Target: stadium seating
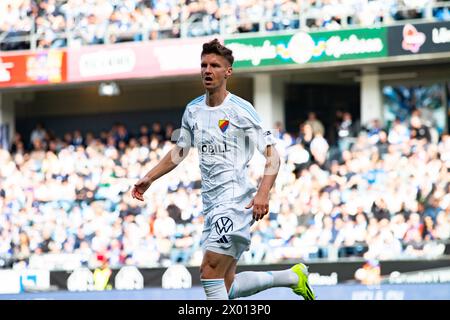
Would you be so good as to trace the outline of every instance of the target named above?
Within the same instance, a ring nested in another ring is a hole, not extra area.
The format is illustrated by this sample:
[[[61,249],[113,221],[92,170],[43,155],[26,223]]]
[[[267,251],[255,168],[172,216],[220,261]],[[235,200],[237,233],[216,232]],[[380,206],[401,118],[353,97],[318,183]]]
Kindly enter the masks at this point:
[[[197,167],[198,156],[195,151],[173,171],[153,185],[146,195],[146,203],[131,199],[130,187],[171,148],[172,144],[163,130],[156,132],[145,130],[134,132],[120,124],[100,136],[70,132],[61,137],[54,136],[49,128],[38,124],[28,140],[17,132],[10,150],[0,149],[0,250],[1,268],[19,264],[32,265],[35,257],[51,254],[70,254],[82,265],[94,267],[106,257],[112,267],[132,264],[144,267],[165,266],[179,261],[188,265],[199,265],[201,257],[199,242],[203,225],[199,170],[192,170]],[[370,259],[385,259],[404,257],[433,257],[442,254],[450,237],[450,187],[448,176],[450,157],[450,139],[448,134],[435,134],[432,127],[424,127],[433,134],[417,136],[417,128],[425,126],[417,112],[409,122],[397,122],[389,128],[368,127],[354,132],[352,140],[341,143],[349,136],[342,136],[335,142],[324,140],[319,119],[304,122],[298,134],[281,132],[277,143],[283,162],[272,194],[270,214],[254,226],[251,249],[243,256],[244,263],[274,263],[289,259],[333,259],[358,256]],[[261,177],[264,158],[256,155],[250,165],[250,175],[254,184]],[[341,120],[341,129],[352,125]]]
[[[335,1],[325,0],[272,0],[268,1],[256,0],[198,0],[194,1],[138,0],[119,1],[109,0],[47,0],[43,1],[31,0],[2,0],[0,4],[0,50],[10,50],[43,48],[74,47],[82,45],[113,43],[128,41],[142,41],[168,38],[191,37],[219,34],[230,34],[250,32],[275,31],[295,29],[324,29],[331,30],[353,26],[369,26],[387,24],[400,20],[425,19],[446,20],[450,18],[449,3],[445,1],[427,0],[412,1],[404,0],[371,0],[339,0]]]

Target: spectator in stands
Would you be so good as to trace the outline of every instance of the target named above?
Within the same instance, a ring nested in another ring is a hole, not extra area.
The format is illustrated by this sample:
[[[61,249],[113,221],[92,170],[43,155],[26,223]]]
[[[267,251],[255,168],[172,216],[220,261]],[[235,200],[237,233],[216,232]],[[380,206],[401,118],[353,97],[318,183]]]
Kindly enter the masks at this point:
[[[296,173],[296,174],[300,174],[301,170],[306,167],[306,166],[309,162],[311,158],[310,153],[304,148],[303,144],[299,143],[297,143],[287,148],[286,155],[287,164],[288,164],[292,171]]]
[[[388,136],[385,130],[380,130],[380,131],[378,134],[378,140],[375,145],[378,151],[378,155],[380,159],[384,159],[384,157],[389,151],[389,147],[390,145],[388,141]]]
[[[379,119],[373,119],[367,129],[367,136],[369,140],[372,145],[376,144],[379,140],[379,135],[381,130],[382,131],[381,123]]]
[[[11,154],[18,154],[16,153],[23,154],[25,151],[25,147],[24,143],[22,139],[22,135],[20,133],[16,132],[14,135],[12,143],[10,148]]]
[[[313,130],[310,124],[306,123],[304,123],[300,125],[300,131],[299,135],[297,139],[297,142],[302,144],[304,148],[310,155],[311,157],[311,144],[314,137]]]
[[[388,138],[388,142],[392,145],[399,145],[409,141],[410,137],[410,135],[408,127],[403,124],[399,118],[396,118],[390,130],[389,131]]]
[[[34,145],[38,139],[39,141],[40,139],[41,143],[42,143],[46,136],[46,131],[42,123],[38,122],[36,125],[36,126],[32,131],[30,137],[31,144]]]
[[[383,220],[384,219],[390,220],[390,213],[388,209],[387,208],[386,203],[383,198],[379,198],[373,203],[372,210],[372,215],[379,221]]]
[[[437,239],[443,240],[448,239],[450,238],[450,210],[448,206],[446,211],[441,211],[438,215],[436,220],[436,224],[435,231]]]
[[[151,136],[157,139],[159,143],[160,142],[164,140],[164,138],[165,134],[161,124],[159,121],[154,121],[156,122],[153,122],[151,130]]]
[[[312,157],[316,163],[322,166],[324,165],[327,159],[327,156],[329,148],[328,142],[326,140],[323,136],[323,135],[320,131],[315,134],[313,139],[311,142],[310,148]]]
[[[150,133],[148,125],[144,124],[142,124],[139,129],[139,138],[146,137],[147,139],[150,138]]]
[[[169,122],[169,123],[166,124],[164,131],[164,140],[167,141],[172,141],[175,137],[172,136],[175,129],[174,124]]]
[[[357,129],[350,112],[344,112],[342,116],[342,120],[338,127],[338,143],[340,151],[342,152],[351,148],[356,136]]]
[[[442,209],[440,208],[439,201],[440,203],[439,199],[432,196],[430,200],[429,201],[429,205],[428,203],[424,212],[424,218],[429,217],[433,220],[431,221],[436,221],[437,216],[441,211]]]
[[[274,127],[275,133],[278,135],[276,136],[278,139],[282,139],[283,135],[287,132],[286,131],[281,121],[276,121]],[[293,143],[289,144],[290,145]]]
[[[112,290],[112,285],[110,279],[112,274],[112,270],[109,266],[109,262],[107,257],[103,255],[99,255],[97,258],[100,264],[94,271],[93,275],[94,285],[94,289],[98,291],[108,290]]]
[[[415,229],[410,229],[408,235],[408,239],[405,243],[406,247],[405,250],[405,254],[409,256],[416,257],[424,255],[424,250],[425,244],[423,241],[422,236],[419,230]]]
[[[323,136],[325,135],[325,130],[323,125],[321,121],[317,119],[316,113],[314,112],[309,112],[308,114],[308,118],[305,122],[305,123],[310,125],[312,129],[313,133],[313,135],[320,134]]]
[[[412,116],[410,122],[410,126],[411,138],[414,141],[427,143],[431,142],[431,134],[429,129],[426,125],[422,124],[422,120],[417,116]]]

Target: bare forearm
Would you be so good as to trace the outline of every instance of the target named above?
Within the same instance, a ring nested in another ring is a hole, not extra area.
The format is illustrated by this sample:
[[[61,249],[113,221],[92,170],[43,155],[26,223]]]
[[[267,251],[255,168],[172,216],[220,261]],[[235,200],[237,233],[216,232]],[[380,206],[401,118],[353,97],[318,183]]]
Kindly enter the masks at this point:
[[[145,175],[151,182],[153,182],[162,176],[173,170],[185,157],[183,154],[183,149],[175,147],[163,157],[160,162]],[[175,159],[179,159],[178,161]],[[177,156],[178,153],[178,158]]]
[[[264,175],[260,184],[258,191],[260,194],[268,197],[270,191],[273,186],[276,179],[277,175]]]
[[[265,155],[266,161],[264,175],[262,180],[260,184],[258,192],[263,195],[268,196],[269,193],[274,184],[279,170],[280,164],[280,158],[278,153],[274,147],[271,146],[267,148]]]
[[[266,162],[263,179],[260,184],[258,191],[255,196],[252,200],[245,208],[247,209],[253,207],[253,218],[257,221],[263,218],[269,211],[269,193],[276,179],[279,170],[280,164],[280,158],[276,149],[272,146],[268,146],[263,154],[266,158]]]
[[[159,163],[153,168],[142,178],[135,184],[131,192],[133,198],[138,199],[136,200],[144,201],[144,194],[148,189],[153,182],[165,174],[169,172],[175,168],[187,155],[189,151],[189,148],[185,149],[175,146],[171,151],[167,153]]]

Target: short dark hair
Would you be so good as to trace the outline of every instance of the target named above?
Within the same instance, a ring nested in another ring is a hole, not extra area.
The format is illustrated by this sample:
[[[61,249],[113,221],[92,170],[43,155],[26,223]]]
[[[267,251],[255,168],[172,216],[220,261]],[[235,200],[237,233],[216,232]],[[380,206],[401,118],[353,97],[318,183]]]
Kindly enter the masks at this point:
[[[217,38],[209,42],[203,44],[203,49],[201,55],[202,56],[208,54],[216,54],[225,58],[230,64],[232,67],[234,60],[234,58],[232,54],[232,50],[229,49],[220,43],[218,39]]]

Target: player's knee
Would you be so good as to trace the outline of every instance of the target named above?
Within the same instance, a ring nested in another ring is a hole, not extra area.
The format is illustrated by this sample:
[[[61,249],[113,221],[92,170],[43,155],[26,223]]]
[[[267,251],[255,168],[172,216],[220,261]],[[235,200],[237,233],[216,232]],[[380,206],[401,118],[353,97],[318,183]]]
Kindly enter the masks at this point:
[[[219,268],[218,269],[219,265],[218,263],[213,263],[213,262],[209,260],[205,260],[200,267],[200,275],[202,279],[207,279],[216,278],[222,276],[224,275],[220,275]]]
[[[200,275],[201,279],[205,279],[214,278],[215,270],[209,265],[205,264],[200,267]]]

